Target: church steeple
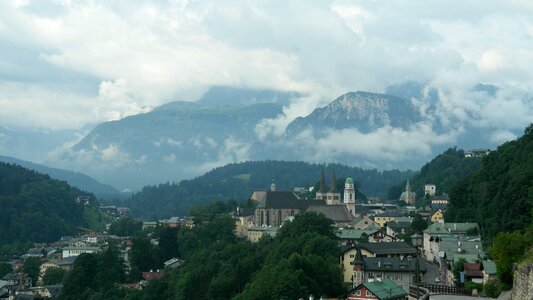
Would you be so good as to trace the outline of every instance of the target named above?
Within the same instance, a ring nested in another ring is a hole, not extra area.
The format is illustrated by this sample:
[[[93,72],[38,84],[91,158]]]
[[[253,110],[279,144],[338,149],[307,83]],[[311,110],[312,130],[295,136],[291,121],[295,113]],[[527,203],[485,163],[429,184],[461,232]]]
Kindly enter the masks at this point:
[[[336,177],[335,170],[333,170],[332,174],[332,178],[330,188],[330,192],[335,193],[337,192],[336,183]]]
[[[272,178],[272,182],[270,187],[270,191],[276,191],[276,187],[275,183],[274,178]]]
[[[319,191],[322,193],[326,193],[327,191],[326,187],[326,183],[324,174],[324,170],[321,171],[320,186]]]
[[[412,191],[411,190],[409,180],[408,178],[405,191],[408,192]]]

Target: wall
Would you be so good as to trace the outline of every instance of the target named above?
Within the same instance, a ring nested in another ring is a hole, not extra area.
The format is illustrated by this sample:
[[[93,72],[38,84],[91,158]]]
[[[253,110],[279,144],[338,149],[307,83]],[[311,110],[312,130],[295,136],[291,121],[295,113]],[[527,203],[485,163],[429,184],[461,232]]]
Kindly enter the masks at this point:
[[[512,300],[528,300],[533,299],[533,264],[523,267],[517,268],[514,273],[514,278],[512,296]]]

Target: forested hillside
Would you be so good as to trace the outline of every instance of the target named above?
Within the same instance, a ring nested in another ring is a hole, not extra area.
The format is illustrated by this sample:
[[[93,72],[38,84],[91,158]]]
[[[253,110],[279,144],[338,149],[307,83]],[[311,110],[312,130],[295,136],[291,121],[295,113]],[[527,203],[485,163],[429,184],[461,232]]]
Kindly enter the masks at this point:
[[[291,190],[295,187],[304,187],[313,186],[320,178],[320,171],[325,169],[326,183],[330,184],[332,171],[335,170],[337,178],[352,176],[359,184],[360,191],[367,196],[385,196],[388,188],[411,177],[414,172],[393,170],[387,171],[369,170],[337,164],[313,164],[302,162],[272,161],[256,161],[252,162],[236,163],[214,169],[202,176],[189,180],[182,181],[178,184],[169,183],[146,187],[123,204],[130,207],[133,214],[141,217],[153,219],[178,215],[185,215],[193,206],[224,200],[232,200],[240,201],[248,199],[253,191],[268,189],[273,179],[278,190]]]
[[[436,157],[421,168],[420,172],[410,178],[410,183],[412,191],[416,192],[419,198],[423,197],[425,184],[433,183],[437,185],[437,194],[448,193],[456,183],[477,171],[481,164],[481,158],[465,158],[463,149],[450,148]],[[406,181],[403,181],[402,183],[393,187],[389,191],[389,199],[393,199],[397,200],[405,189]]]
[[[107,198],[122,197],[119,191],[113,187],[99,182],[87,175],[72,171],[48,167],[47,166],[34,163],[27,161],[21,160],[11,157],[0,155],[0,161],[7,163],[16,164],[28,169],[36,171],[43,174],[47,174],[55,179],[65,181],[70,185],[79,189],[92,193],[100,198],[103,197]]]
[[[87,220],[84,206],[75,202],[76,196],[93,196],[70,186],[65,182],[52,179],[48,176],[24,168],[19,166],[0,162],[0,254],[11,253],[24,248],[26,243],[41,242],[52,242],[64,235],[73,234],[77,226],[86,226],[91,220]]]
[[[525,129],[525,134],[516,140],[505,143],[482,160],[480,170],[454,186],[450,193],[450,205],[446,217],[446,221],[471,222],[479,222],[482,234],[489,242],[498,232],[519,230],[523,232],[532,221],[533,195],[533,124]]]
[[[131,259],[132,270],[127,277],[113,244],[105,251],[98,254],[82,254],[77,258],[73,268],[63,278],[63,288],[61,299],[184,299],[235,299],[306,299],[311,295],[337,297],[343,295],[347,289],[342,283],[338,261],[339,248],[331,221],[322,215],[308,213],[294,217],[294,221],[286,223],[274,238],[264,237],[256,244],[234,236],[235,222],[228,216],[215,216],[208,222],[198,224],[195,228],[160,229],[158,245],[153,245],[143,231],[132,240]],[[125,288],[119,283],[136,282],[141,278],[141,272],[162,267],[162,262],[176,254],[186,262],[177,269],[165,269],[166,275],[159,280],[150,281],[142,290]]]

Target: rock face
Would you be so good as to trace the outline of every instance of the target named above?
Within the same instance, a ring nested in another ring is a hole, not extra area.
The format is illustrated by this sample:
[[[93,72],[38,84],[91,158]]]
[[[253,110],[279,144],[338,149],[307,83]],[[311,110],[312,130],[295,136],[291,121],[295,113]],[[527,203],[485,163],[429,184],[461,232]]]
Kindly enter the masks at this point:
[[[533,264],[530,264],[524,267],[520,267],[515,270],[514,277],[512,295],[512,300],[529,300],[533,299]]]
[[[341,96],[325,107],[315,109],[310,115],[298,118],[291,123],[286,130],[290,133],[297,133],[306,128],[311,127],[315,129],[330,128],[340,129],[351,128],[356,128],[361,132],[366,133],[387,125],[394,127],[405,128],[414,123],[421,120],[420,114],[410,101],[399,97],[389,95],[364,92],[350,92]]]

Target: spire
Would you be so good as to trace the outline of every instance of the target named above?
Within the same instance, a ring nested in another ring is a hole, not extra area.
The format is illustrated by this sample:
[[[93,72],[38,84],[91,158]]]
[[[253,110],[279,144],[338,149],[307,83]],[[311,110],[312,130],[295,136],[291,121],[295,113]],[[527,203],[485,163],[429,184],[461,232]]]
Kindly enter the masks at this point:
[[[336,177],[334,169],[333,170],[332,175],[332,179],[330,187],[330,192],[337,192],[336,183]]]
[[[326,185],[324,173],[324,170],[322,170],[321,173],[320,186],[319,191],[322,193],[326,193]]]
[[[406,192],[410,192],[411,190],[410,186],[409,179],[407,181],[406,188]]]
[[[360,245],[356,245],[356,254],[353,261],[353,265],[356,266],[356,265],[360,265],[364,266],[363,256],[361,252],[361,248]]]
[[[272,178],[272,182],[270,187],[270,191],[276,191],[276,186],[274,180],[274,178]]]

